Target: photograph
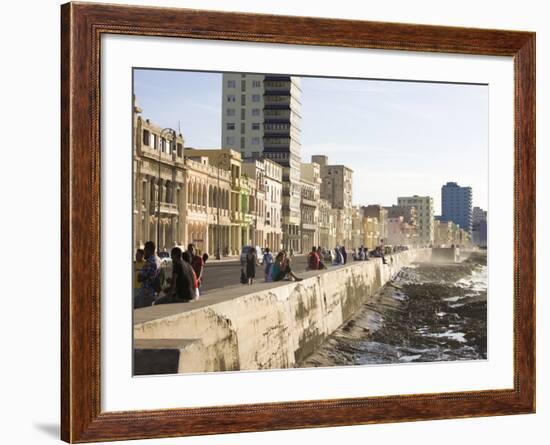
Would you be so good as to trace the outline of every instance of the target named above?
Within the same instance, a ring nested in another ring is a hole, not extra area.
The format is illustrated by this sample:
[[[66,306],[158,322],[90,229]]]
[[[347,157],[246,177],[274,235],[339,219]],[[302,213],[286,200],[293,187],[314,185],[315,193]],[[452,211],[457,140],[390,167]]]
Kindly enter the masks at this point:
[[[132,74],[132,158],[132,253],[133,376],[218,372],[487,360],[487,235],[488,205],[489,84],[327,77],[300,74],[195,71],[134,67]]]

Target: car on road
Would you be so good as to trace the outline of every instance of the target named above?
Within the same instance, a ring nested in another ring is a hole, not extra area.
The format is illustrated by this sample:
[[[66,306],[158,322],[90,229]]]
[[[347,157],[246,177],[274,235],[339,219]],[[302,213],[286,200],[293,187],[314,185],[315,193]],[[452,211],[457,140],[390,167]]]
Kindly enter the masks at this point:
[[[250,249],[251,248],[255,248],[258,261],[261,265],[263,262],[263,254],[262,249],[258,246],[253,246],[247,245],[242,247],[240,257],[240,263],[243,268],[246,264],[246,256]]]

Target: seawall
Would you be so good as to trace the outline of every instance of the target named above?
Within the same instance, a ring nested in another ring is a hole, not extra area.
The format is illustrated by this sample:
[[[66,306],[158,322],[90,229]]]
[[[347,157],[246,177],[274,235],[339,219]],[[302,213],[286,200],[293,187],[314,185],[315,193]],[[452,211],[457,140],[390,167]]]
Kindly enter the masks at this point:
[[[299,274],[305,278],[300,282],[259,283],[249,287],[249,293],[241,295],[248,288],[240,286],[213,292],[197,302],[154,306],[136,310],[134,314],[134,374],[153,374],[216,371],[271,369],[294,367],[307,357],[333,332],[354,314],[361,306],[402,268],[415,261],[430,260],[431,249],[419,249],[399,253],[387,257],[387,265],[378,259],[362,262],[352,262],[345,266],[331,267],[327,271]]]

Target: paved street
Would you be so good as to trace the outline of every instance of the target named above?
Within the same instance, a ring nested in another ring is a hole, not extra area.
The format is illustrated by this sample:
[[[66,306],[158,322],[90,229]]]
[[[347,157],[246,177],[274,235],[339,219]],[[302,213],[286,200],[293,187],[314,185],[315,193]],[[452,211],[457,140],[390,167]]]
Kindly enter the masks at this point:
[[[204,295],[213,290],[228,286],[233,286],[239,284],[241,267],[239,260],[231,261],[222,261],[217,263],[215,259],[212,259],[207,262],[204,274],[205,282],[205,286],[203,289]],[[307,257],[305,254],[293,257],[291,267],[296,274],[305,271],[307,264]],[[263,265],[256,268],[256,277],[257,281],[264,281]]]

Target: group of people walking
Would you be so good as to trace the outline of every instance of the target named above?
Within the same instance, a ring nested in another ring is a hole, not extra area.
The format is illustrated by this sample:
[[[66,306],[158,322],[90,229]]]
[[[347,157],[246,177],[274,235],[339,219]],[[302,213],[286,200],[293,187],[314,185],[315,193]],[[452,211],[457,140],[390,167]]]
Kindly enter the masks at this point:
[[[172,275],[169,283],[163,275],[163,270],[160,258],[156,255],[156,247],[154,241],[147,241],[142,249],[137,249],[134,265],[134,309],[159,304],[197,300],[200,295],[200,289],[203,283],[203,275],[205,263],[208,258],[207,253],[202,256],[197,255],[197,250],[193,244],[189,244],[186,252],[178,247],[172,248],[170,255],[172,266]]]

